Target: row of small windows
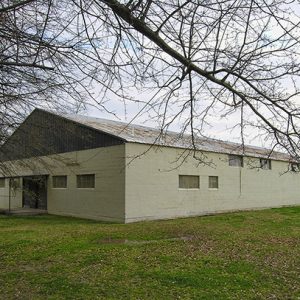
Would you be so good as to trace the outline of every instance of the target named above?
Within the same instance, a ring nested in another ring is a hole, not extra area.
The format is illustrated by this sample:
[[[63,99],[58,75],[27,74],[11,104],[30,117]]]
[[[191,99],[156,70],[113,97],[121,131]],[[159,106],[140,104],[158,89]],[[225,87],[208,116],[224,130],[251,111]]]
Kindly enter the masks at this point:
[[[190,189],[199,189],[200,185],[200,177],[195,175],[179,175],[179,188]],[[76,186],[78,188],[95,188],[95,174],[85,174],[81,175],[77,175]],[[52,188],[67,188],[68,184],[68,177],[65,175],[60,175],[56,176],[52,176]],[[229,166],[243,167],[243,157],[238,155],[229,155]],[[260,168],[267,170],[271,170],[272,165],[271,164],[271,160],[262,158],[260,160]],[[209,176],[209,188],[218,189],[218,176]],[[300,172],[299,163],[290,163],[290,170],[294,172]],[[5,178],[1,177],[0,180],[0,188],[5,188]]]
[[[19,178],[10,178],[10,179],[9,183],[12,188],[16,188],[20,186],[20,182]],[[4,177],[3,177],[1,178],[0,179],[0,188],[5,188],[6,184],[6,181]]]
[[[77,175],[76,186],[78,188],[95,188],[95,174],[86,174],[82,175]],[[58,176],[52,176],[52,188],[67,188],[68,184],[68,179],[66,175],[60,175]],[[0,188],[5,188],[5,178],[0,178]]]
[[[243,157],[238,155],[229,155],[229,166],[242,167],[244,166],[243,159]],[[272,160],[268,159],[261,158],[260,161],[260,168],[263,169],[267,170],[271,170],[271,161]],[[296,171],[292,169],[294,164],[291,164],[291,167],[292,171]]]
[[[76,178],[76,187],[79,188],[95,188],[95,174],[85,174],[83,175],[77,175]],[[67,188],[68,184],[68,180],[67,176],[63,175],[58,175],[60,176],[52,176],[52,188]]]
[[[77,175],[76,179],[76,187],[79,188],[95,188],[95,174],[85,174],[83,175]],[[52,188],[67,188],[68,184],[68,179],[66,175],[60,175],[58,176],[52,176]],[[0,178],[0,188],[5,188],[5,178]]]
[[[229,166],[242,167],[244,166],[243,159],[243,157],[239,155],[229,155]],[[260,158],[260,167],[261,169],[270,170],[272,169],[272,163],[271,159]],[[298,163],[290,163],[290,170],[294,172],[298,172],[300,171],[300,167]]]
[[[199,189],[200,187],[200,176],[194,175],[179,175],[179,188],[184,189]],[[209,178],[208,187],[211,189],[218,189],[219,185],[218,180],[218,176],[209,176]]]

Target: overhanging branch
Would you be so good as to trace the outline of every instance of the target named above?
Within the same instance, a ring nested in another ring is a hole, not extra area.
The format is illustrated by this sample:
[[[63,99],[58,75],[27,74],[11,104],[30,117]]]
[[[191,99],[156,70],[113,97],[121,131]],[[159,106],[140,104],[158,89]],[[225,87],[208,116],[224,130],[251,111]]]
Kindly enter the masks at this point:
[[[8,66],[25,67],[36,68],[46,70],[55,70],[53,69],[55,68],[46,66],[33,63],[20,63],[14,62],[0,61],[0,66]]]
[[[17,2],[15,4],[5,7],[1,7],[0,9],[0,13],[7,12],[5,11],[13,10],[17,8],[21,7],[32,2],[34,2],[37,0],[23,0],[25,1]]]

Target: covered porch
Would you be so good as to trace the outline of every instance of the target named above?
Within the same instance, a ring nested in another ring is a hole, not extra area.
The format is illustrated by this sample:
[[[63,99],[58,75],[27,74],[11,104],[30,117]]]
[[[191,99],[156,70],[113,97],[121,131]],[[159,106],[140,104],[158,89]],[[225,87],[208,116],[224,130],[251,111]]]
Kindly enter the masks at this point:
[[[28,176],[6,177],[3,186],[0,191],[0,199],[1,197],[0,213],[29,215],[38,214],[47,212],[47,196],[48,175],[32,175]]]

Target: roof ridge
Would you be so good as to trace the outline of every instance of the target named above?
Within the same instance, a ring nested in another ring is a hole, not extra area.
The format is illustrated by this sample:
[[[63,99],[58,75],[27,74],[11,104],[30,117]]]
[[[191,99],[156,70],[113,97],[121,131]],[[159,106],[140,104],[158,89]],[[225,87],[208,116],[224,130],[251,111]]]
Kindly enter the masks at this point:
[[[153,131],[155,131],[158,133],[162,131],[160,129],[144,125],[137,124],[129,122],[129,123],[122,121],[96,117],[77,114],[69,114],[65,117],[71,116],[69,117],[75,117],[75,119],[82,117],[90,120],[95,119],[101,121],[117,124],[124,125],[125,129],[128,128],[132,128],[130,127],[145,129]],[[259,146],[246,144],[243,146],[243,144],[236,142],[209,137],[205,137],[196,135],[196,139],[200,141],[213,142],[214,142],[222,143],[230,145],[238,147],[237,148],[241,147],[246,147],[255,149],[260,150],[271,151],[271,149]],[[170,130],[168,130],[164,133],[169,134],[173,134],[178,136],[179,137],[181,135],[186,138],[190,138],[192,134],[185,133],[181,134],[181,132]],[[281,153],[283,152],[273,151],[273,152],[277,153]]]
[[[59,113],[45,110],[44,111],[66,118],[70,120],[118,137],[128,142],[153,145],[190,149],[195,146],[191,142],[191,134],[182,133],[169,130],[163,132],[159,129],[143,125],[135,124],[130,122],[128,123],[121,121],[77,114],[68,114],[60,115]],[[270,158],[278,160],[290,161],[290,156],[286,153],[262,147],[249,145],[244,145],[240,143],[207,137],[195,136],[195,141],[196,149],[200,151],[250,156],[257,157]]]

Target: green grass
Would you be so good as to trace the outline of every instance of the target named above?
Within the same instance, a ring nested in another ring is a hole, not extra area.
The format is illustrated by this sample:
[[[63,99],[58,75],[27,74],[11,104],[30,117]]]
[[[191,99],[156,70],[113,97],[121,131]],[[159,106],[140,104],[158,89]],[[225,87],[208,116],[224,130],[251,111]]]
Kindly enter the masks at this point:
[[[57,216],[15,217],[0,216],[0,299],[7,299],[300,299],[300,206],[251,212],[246,212],[194,218],[138,223],[125,225],[105,223]],[[131,241],[150,241],[147,243],[102,243],[107,238]],[[190,240],[168,240],[169,238],[189,236]]]

